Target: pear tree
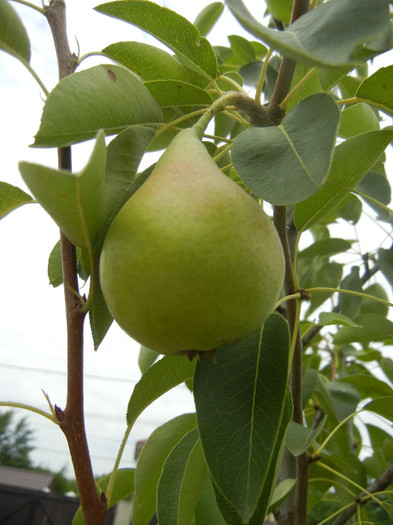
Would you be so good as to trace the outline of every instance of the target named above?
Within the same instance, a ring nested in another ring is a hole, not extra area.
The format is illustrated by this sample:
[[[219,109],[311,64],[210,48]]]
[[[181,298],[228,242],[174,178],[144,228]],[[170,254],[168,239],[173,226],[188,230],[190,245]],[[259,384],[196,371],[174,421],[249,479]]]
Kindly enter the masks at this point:
[[[265,0],[251,14],[251,0],[228,0],[210,3],[191,21],[173,10],[148,0],[113,0],[93,8],[105,19],[113,18],[159,41],[157,46],[139,41],[117,41],[79,56],[71,51],[66,32],[66,0],[52,0],[48,3],[0,0],[0,49],[27,67],[45,101],[32,147],[58,150],[58,168],[20,160],[19,171],[28,192],[16,183],[0,182],[0,217],[36,202],[60,228],[60,238],[51,255],[48,278],[53,286],[63,286],[67,328],[67,401],[63,408],[48,398],[48,412],[27,404],[4,401],[0,404],[34,412],[56,424],[67,440],[82,503],[73,524],[103,525],[108,508],[132,494],[132,524],[147,525],[155,515],[161,525],[262,525],[268,517],[280,525],[392,523],[393,383],[391,296],[393,269],[389,167],[386,161],[393,135],[393,65],[376,66],[378,59],[392,48],[391,1],[381,0]],[[84,324],[88,317],[97,354],[113,322],[139,344],[143,368],[128,403],[125,428],[113,469],[96,482],[85,429],[83,391]],[[196,411],[181,415],[156,428],[144,446],[135,468],[119,469],[124,447],[138,418],[151,403],[184,382],[192,392]],[[47,20],[53,37],[59,72],[59,82],[49,91],[31,64],[31,42],[23,20],[13,6],[18,3],[37,11]],[[225,15],[237,21],[241,35],[227,35],[228,45],[216,45],[215,36]],[[72,171],[73,146],[91,140],[92,150],[80,172]],[[387,233],[382,246],[367,236],[363,220],[366,216]],[[140,168],[153,151],[160,160]],[[98,65],[88,64],[93,56],[101,58]]]

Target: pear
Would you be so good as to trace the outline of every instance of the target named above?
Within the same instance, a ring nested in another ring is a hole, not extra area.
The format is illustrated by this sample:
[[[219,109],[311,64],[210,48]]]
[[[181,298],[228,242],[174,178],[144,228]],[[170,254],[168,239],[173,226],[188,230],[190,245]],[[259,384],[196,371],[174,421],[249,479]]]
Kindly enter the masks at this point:
[[[240,341],[261,327],[273,309],[282,289],[284,274],[284,260],[280,241],[271,220],[262,210],[259,204],[232,180],[220,171],[202,143],[195,128],[189,128],[179,132],[157,163],[148,179],[123,206],[111,224],[105,237],[100,258],[100,281],[107,306],[120,327],[139,343],[159,353],[166,354],[208,351]]]

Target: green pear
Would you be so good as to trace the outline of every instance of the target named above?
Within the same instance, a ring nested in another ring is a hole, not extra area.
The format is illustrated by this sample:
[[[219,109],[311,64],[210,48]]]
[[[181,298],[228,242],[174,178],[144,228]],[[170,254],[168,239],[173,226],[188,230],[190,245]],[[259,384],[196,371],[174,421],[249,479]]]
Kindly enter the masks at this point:
[[[220,171],[200,140],[196,129],[191,128],[180,131],[159,160],[149,178],[125,204],[111,223],[105,238],[100,259],[100,280],[105,300],[115,320],[130,336],[141,344],[159,353],[166,354],[194,351],[208,351],[240,341],[261,327],[273,309],[282,289],[284,274],[284,261],[280,240],[270,219],[262,210],[259,204],[234,182]]]

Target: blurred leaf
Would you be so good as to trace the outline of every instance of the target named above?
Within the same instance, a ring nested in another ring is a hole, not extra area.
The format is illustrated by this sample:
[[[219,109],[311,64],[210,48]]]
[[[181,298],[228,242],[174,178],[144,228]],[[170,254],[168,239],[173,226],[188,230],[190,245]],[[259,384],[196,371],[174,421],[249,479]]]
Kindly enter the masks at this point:
[[[351,294],[341,293],[339,294],[338,303],[340,308],[340,312],[352,319],[356,316],[360,309],[361,297]],[[340,284],[340,289],[344,289],[357,292],[363,292],[362,287],[362,283],[360,279],[358,266],[351,267],[351,272],[344,278]]]
[[[370,298],[361,298],[360,308],[361,314],[368,313],[373,313],[381,315],[386,317],[389,311],[389,306],[380,302],[374,300]],[[386,301],[389,301],[388,295],[382,285],[378,283],[373,283],[363,290],[363,293],[367,294]]]
[[[385,175],[375,172],[369,172],[360,182],[355,189],[374,199],[384,205],[388,205],[391,201],[391,187],[388,180]],[[366,198],[362,197],[368,205],[374,209],[378,213],[381,220],[390,220],[391,214],[376,203],[373,202]]]
[[[286,438],[286,445],[289,451],[295,456],[299,456],[309,448],[314,442],[323,429],[327,419],[326,414],[321,420],[318,425],[316,429],[312,430],[293,421],[290,422]]]
[[[300,81],[303,81],[303,85],[296,92],[290,100],[287,106],[287,110],[289,110],[294,106],[301,100],[313,94],[325,91],[321,85],[320,77],[318,71],[315,71],[313,75],[304,82],[304,76],[311,72],[312,67],[307,64],[298,62],[296,65],[294,75],[292,81],[291,88],[295,87]]]
[[[387,250],[382,248],[378,250],[378,262],[381,270],[383,274],[393,288],[393,250],[391,249]]]
[[[381,360],[380,364],[381,368],[386,376],[390,381],[392,384],[393,382],[393,361],[390,357],[385,357]]]
[[[196,364],[195,360],[191,363],[186,356],[165,356],[148,369],[135,386],[128,404],[127,415],[127,421],[128,425],[132,425],[142,411],[156,399],[176,386],[193,377]]]
[[[120,42],[111,44],[103,49],[102,52],[119,63],[125,66],[141,77],[145,81],[170,79],[184,81],[186,82],[190,80],[186,70],[180,62],[174,56],[159,48],[145,43],[132,41],[128,42]]]
[[[341,203],[343,205],[336,210],[337,216],[342,218],[352,224],[357,224],[361,216],[363,207],[360,199],[352,194],[348,194]]]
[[[240,63],[242,64],[256,61],[256,55],[255,50],[251,43],[245,38],[239,35],[229,35],[228,38],[231,48],[238,59],[240,59]]]
[[[287,498],[289,494],[296,485],[296,479],[288,478],[278,483],[274,490],[271,502],[269,508],[269,513],[274,511],[278,507],[280,506],[283,501]]]
[[[391,92],[391,86],[393,79],[393,65],[383,67],[367,78],[361,83],[356,92],[356,97],[368,101],[389,115],[393,115],[393,102]]]
[[[289,338],[287,323],[279,314],[272,314],[265,323],[261,343],[259,333],[236,345],[231,345],[217,352],[217,362],[215,366],[206,360],[198,365],[194,381],[194,394],[197,411],[198,423],[202,444],[211,473],[219,489],[245,522],[251,518],[255,512],[269,474],[272,458],[276,453],[277,438],[281,429],[284,408],[286,404],[286,390]],[[270,493],[265,496],[270,498]]]
[[[134,492],[134,469],[119,469],[116,474],[111,500],[108,503],[108,509],[112,507]],[[110,480],[111,474],[109,474],[97,480],[97,489],[105,495]],[[85,524],[80,506],[73,520],[72,525],[82,525]]]
[[[202,36],[206,36],[210,31],[216,23],[220,17],[224,9],[224,4],[220,2],[213,2],[202,9],[202,10],[197,16],[194,21],[194,25],[198,28],[199,31]]]
[[[370,374],[362,373],[364,374],[358,373],[360,374],[353,374],[345,377],[340,380],[340,382],[345,382],[355,386],[359,392],[363,399],[369,397],[373,398],[383,396],[389,396],[393,395],[393,389],[385,382],[377,378]]]
[[[292,9],[293,0],[266,0],[267,7],[269,11],[273,18],[287,25],[289,25]]]
[[[138,363],[140,369],[142,374],[144,374],[152,365],[158,358],[159,354],[153,350],[143,346],[141,346],[139,354]]]
[[[329,257],[333,255],[347,251],[351,248],[351,241],[343,239],[337,238],[330,238],[319,241],[317,241],[300,252],[298,256],[301,257]]]
[[[355,65],[379,52],[388,49],[390,36],[388,0],[376,0],[373,5],[373,10],[370,10],[369,0],[331,0],[327,3],[319,5],[301,17],[283,31],[277,31],[264,26],[257,21],[246,8],[242,0],[226,0],[227,5],[237,20],[247,31],[284,55],[297,61],[323,66],[338,66]],[[367,49],[364,43],[371,43],[371,50]],[[374,42],[379,37],[383,37],[381,42]],[[351,32],[344,29],[348,27],[352,27]]]
[[[185,435],[174,447],[169,454],[164,464],[159,481],[157,489],[157,518],[161,524],[175,523],[181,525],[186,525],[192,523],[196,507],[207,470],[207,467],[199,437],[198,429],[194,428]]]
[[[368,104],[362,103],[357,103],[345,109],[341,112],[340,128],[338,134],[341,137],[348,138],[361,133],[372,131],[376,131],[380,129],[379,121],[375,113]]]
[[[336,147],[332,165],[328,179],[322,188],[314,195],[305,201],[295,205],[294,219],[296,227],[303,231],[315,224],[339,206],[348,193],[356,186],[374,164],[393,138],[393,131],[382,130],[366,133],[352,137]]]
[[[311,285],[306,287],[317,287],[322,286],[330,288],[337,288],[341,280],[342,272],[342,265],[336,262],[332,262],[323,265],[319,268],[315,277]],[[325,301],[331,297],[332,293],[318,292],[313,292],[311,298],[311,303],[309,308],[307,311],[307,317],[317,308],[322,305]]]
[[[135,487],[136,499],[133,511],[133,525],[141,525],[149,523],[155,512],[156,506],[156,491],[163,466],[172,449],[180,442],[183,437],[196,427],[196,414],[183,414],[165,423],[156,429],[151,435],[143,447],[140,455],[138,459],[135,475]]]
[[[340,313],[332,312],[322,312],[319,316],[319,323],[325,326],[332,325],[341,325],[345,326],[358,327],[360,326],[347,316]]]
[[[333,342],[336,344],[342,344],[354,342],[364,343],[368,343],[372,341],[377,342],[382,342],[393,337],[393,323],[381,315],[368,313],[358,316],[355,320],[362,328],[342,327],[333,337]]]
[[[30,63],[30,44],[27,32],[18,15],[10,3],[6,0],[0,0],[0,49],[10,54],[23,62]]]
[[[253,127],[244,131],[236,138],[232,150],[233,164],[239,175],[249,189],[263,199],[276,205],[284,205],[302,201],[317,191],[325,180],[329,172],[333,154],[339,120],[339,112],[332,96],[322,93],[318,93],[308,97],[297,104],[284,118],[279,126],[261,127]],[[321,111],[324,115],[324,119],[320,119]]]
[[[21,206],[28,203],[34,202],[33,198],[21,189],[13,185],[0,181],[0,220],[7,215],[7,214]]]
[[[368,403],[363,407],[365,410],[373,412],[387,419],[393,423],[393,396],[387,396],[385,397],[381,397],[373,400]]]
[[[85,168],[79,173],[74,173],[64,170],[57,170],[39,165],[26,162],[20,162],[19,166],[23,179],[37,200],[48,213],[73,244],[84,248],[95,243],[100,232],[103,195],[103,188],[106,160],[106,148],[103,133],[100,132],[89,160]]]
[[[57,241],[50,254],[48,262],[48,275],[50,284],[55,288],[63,283],[62,262],[61,247],[60,242],[61,241]]]
[[[141,1],[135,0],[129,1],[125,0],[102,4],[95,8],[98,12],[123,20],[132,24],[152,35],[175,52],[177,57],[184,65],[211,80],[218,76],[217,61],[214,51],[207,39],[201,36],[197,28],[186,19],[175,12],[151,2],[145,0]]]
[[[358,404],[361,399],[361,397],[355,387],[348,383],[340,381],[330,381],[328,387],[330,396],[333,402],[337,416],[340,421],[356,411]]]
[[[98,130],[103,129],[107,135],[117,134],[132,125],[161,122],[162,118],[161,110],[152,96],[137,76],[123,67],[114,65],[100,65],[73,74],[62,79],[50,93],[45,104],[39,129],[35,138],[34,147],[64,147],[93,138],[97,134]]]

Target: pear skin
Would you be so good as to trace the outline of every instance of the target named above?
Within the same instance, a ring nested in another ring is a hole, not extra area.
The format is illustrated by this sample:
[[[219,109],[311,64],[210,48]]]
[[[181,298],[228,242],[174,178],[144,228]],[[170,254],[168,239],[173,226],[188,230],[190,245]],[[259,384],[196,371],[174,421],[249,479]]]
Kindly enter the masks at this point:
[[[270,219],[247,193],[228,177],[222,174],[200,140],[194,127],[182,131],[176,136],[159,160],[149,178],[125,204],[111,224],[105,238],[100,259],[100,279],[103,293],[109,309],[117,323],[137,342],[162,354],[171,354],[192,351],[208,351],[242,340],[261,327],[272,310],[282,290],[284,275],[284,260],[280,240]]]

